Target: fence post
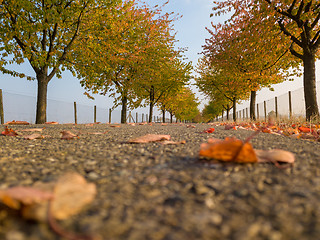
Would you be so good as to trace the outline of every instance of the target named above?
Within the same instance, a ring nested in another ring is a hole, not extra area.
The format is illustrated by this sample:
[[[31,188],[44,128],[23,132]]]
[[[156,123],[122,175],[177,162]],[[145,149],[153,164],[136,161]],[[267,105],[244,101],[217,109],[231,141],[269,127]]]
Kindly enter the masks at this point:
[[[257,122],[259,119],[259,104],[257,104]]]
[[[2,89],[0,89],[0,112],[1,124],[4,124],[4,117],[3,104],[3,100]]]
[[[264,101],[264,111],[265,119],[265,123],[267,120],[266,107],[266,101]]]
[[[77,106],[75,101],[74,103],[74,119],[76,125],[77,123]]]
[[[94,105],[94,123],[98,122],[96,121],[97,111],[96,105]]]
[[[136,112],[136,123],[138,123],[138,112]]]
[[[276,120],[278,117],[278,104],[277,97],[275,97],[275,106]]]
[[[291,91],[288,92],[289,96],[289,117],[291,120],[292,116],[292,104]]]
[[[109,108],[109,124],[111,124],[111,116],[112,112],[111,108]]]

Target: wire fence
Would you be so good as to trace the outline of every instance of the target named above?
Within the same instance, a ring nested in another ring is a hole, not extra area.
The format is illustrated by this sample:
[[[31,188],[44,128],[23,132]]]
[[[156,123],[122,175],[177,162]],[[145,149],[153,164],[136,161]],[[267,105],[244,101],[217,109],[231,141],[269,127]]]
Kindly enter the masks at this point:
[[[111,108],[105,107],[98,107],[94,105],[90,106],[81,104],[49,99],[47,101],[47,121],[49,122],[54,121],[62,124],[69,123],[76,123],[80,124],[97,122],[106,123],[121,123],[121,111],[117,110],[111,110]],[[36,109],[36,98],[37,97],[5,92],[0,89],[0,119],[2,124],[9,121],[26,121],[30,123],[35,123]],[[148,120],[148,114],[133,112],[127,112],[127,122],[143,122]],[[153,117],[154,122],[159,122],[163,120],[158,115]]]
[[[261,102],[257,103],[255,107],[256,119],[259,120],[266,120],[269,113],[273,111],[279,119],[288,119],[294,117],[305,117],[306,110],[305,107],[304,88],[300,88],[294,91],[289,91],[286,93],[271,99]],[[250,117],[250,112],[249,107],[245,107],[241,104],[237,105],[238,110],[236,113],[237,119],[242,120],[248,120]],[[317,101],[320,105],[320,81],[316,82],[317,91]],[[233,112],[233,108],[229,113],[229,117],[228,119],[232,120]],[[222,119],[220,116],[219,120],[226,120],[228,115],[224,114]]]

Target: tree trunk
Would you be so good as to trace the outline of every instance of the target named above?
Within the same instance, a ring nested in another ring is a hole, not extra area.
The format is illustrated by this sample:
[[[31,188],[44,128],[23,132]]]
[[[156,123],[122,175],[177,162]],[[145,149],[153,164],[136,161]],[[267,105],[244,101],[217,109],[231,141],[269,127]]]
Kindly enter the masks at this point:
[[[151,123],[152,122],[153,112],[153,106],[154,106],[153,102],[150,102],[149,107],[149,117],[148,122]]]
[[[256,120],[255,108],[256,102],[256,91],[251,91],[250,104],[250,119],[254,121]]]
[[[163,121],[164,124],[166,122],[165,115],[166,110],[164,109],[162,109]]]
[[[170,123],[173,123],[173,115],[170,111]]]
[[[318,117],[319,115],[319,111],[317,102],[316,89],[316,85],[315,64],[315,58],[314,54],[304,54],[303,65],[304,63],[304,94],[305,98],[306,116],[307,121],[308,121],[314,117]]]
[[[121,116],[121,123],[126,123],[127,117],[127,101],[128,101],[126,93],[121,93],[123,94],[122,97],[122,101],[121,99],[122,103]]]
[[[47,120],[46,112],[47,108],[47,94],[48,80],[46,74],[37,74],[38,87],[37,100],[36,120],[36,124],[42,124],[46,122]]]
[[[235,123],[237,121],[236,108],[236,98],[233,98],[233,119]]]
[[[227,106],[226,111],[226,116],[227,120],[229,120],[229,116],[230,108],[231,107]]]
[[[153,122],[152,121],[153,114],[154,100],[154,88],[155,87],[151,86],[149,94],[149,98],[150,102],[149,107],[149,123]]]

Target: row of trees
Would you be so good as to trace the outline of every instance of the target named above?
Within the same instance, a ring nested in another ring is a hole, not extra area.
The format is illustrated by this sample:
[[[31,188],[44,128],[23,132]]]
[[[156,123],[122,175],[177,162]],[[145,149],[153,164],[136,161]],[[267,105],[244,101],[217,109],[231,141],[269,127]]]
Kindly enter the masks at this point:
[[[60,77],[63,71],[68,70],[80,79],[81,85],[85,88],[87,96],[91,97],[91,93],[97,93],[114,97],[114,107],[122,105],[121,120],[122,124],[126,122],[128,108],[150,105],[149,121],[152,121],[153,109],[155,105],[181,119],[193,117],[194,113],[187,115],[181,114],[181,107],[188,108],[185,104],[177,107],[177,98],[184,98],[186,102],[190,100],[192,104],[197,106],[195,97],[185,86],[190,78],[191,64],[183,61],[183,49],[176,49],[174,45],[176,41],[173,29],[173,22],[178,17],[172,13],[162,13],[164,5],[151,7],[145,3],[135,0],[52,0],[48,1],[38,0],[0,0],[0,51],[1,57],[0,68],[2,72],[25,77],[23,74],[8,70],[6,66],[14,62],[19,64],[27,60],[35,71],[36,78],[26,76],[30,79],[35,79],[38,84],[36,123],[46,123],[46,113],[47,91],[48,84],[54,76]]]
[[[320,33],[320,7],[317,1],[292,0],[288,1],[282,0],[250,0],[246,1],[236,0],[224,0],[222,1],[215,1],[214,14],[218,15],[228,13],[231,17],[223,24],[212,24],[212,29],[208,29],[211,36],[203,47],[203,57],[199,60],[198,69],[200,76],[197,80],[197,85],[211,100],[205,110],[220,114],[222,110],[228,111],[233,108],[233,117],[236,121],[236,102],[250,98],[250,117],[255,120],[255,101],[256,91],[264,87],[269,87],[273,84],[281,82],[299,74],[299,67],[303,67],[306,114],[307,120],[320,115],[316,99],[315,76],[315,61],[319,55]]]

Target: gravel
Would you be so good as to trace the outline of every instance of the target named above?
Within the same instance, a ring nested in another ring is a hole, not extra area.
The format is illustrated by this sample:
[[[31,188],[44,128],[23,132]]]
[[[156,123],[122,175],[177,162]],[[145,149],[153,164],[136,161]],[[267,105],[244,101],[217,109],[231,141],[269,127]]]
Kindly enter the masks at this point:
[[[189,128],[185,125],[171,124],[164,126],[159,124],[138,126],[123,125],[119,128],[113,128],[106,124],[96,124],[92,126],[82,125],[46,125],[42,134],[51,136],[43,139],[25,140],[20,136],[14,137],[0,136],[0,189],[20,185],[29,186],[39,181],[44,182],[53,181],[66,172],[73,171],[82,175],[89,181],[97,185],[98,193],[94,201],[79,214],[59,223],[68,231],[98,234],[104,240],[122,239],[127,240],[155,240],[204,239],[269,240],[320,239],[320,143],[269,134],[261,133],[250,141],[256,149],[270,149],[279,148],[293,152],[296,156],[296,162],[293,168],[279,169],[271,164],[205,164],[198,161],[200,144],[207,141],[209,137],[222,138],[233,136],[243,139],[251,135],[253,131],[241,130],[225,130],[218,126],[213,134],[200,133],[212,126],[205,124],[196,124],[194,128]],[[62,239],[50,230],[47,224],[27,221],[21,218],[18,213],[0,204],[0,239],[13,240],[55,240]],[[175,142],[185,140],[187,144],[177,145],[164,145],[160,143],[132,144],[125,143],[130,139],[150,133],[157,134],[169,134]],[[68,130],[80,134],[78,139],[66,140],[60,139],[62,130]],[[41,125],[29,125],[27,126],[12,126],[14,130],[45,127]],[[97,135],[88,133],[102,132],[106,134]]]

